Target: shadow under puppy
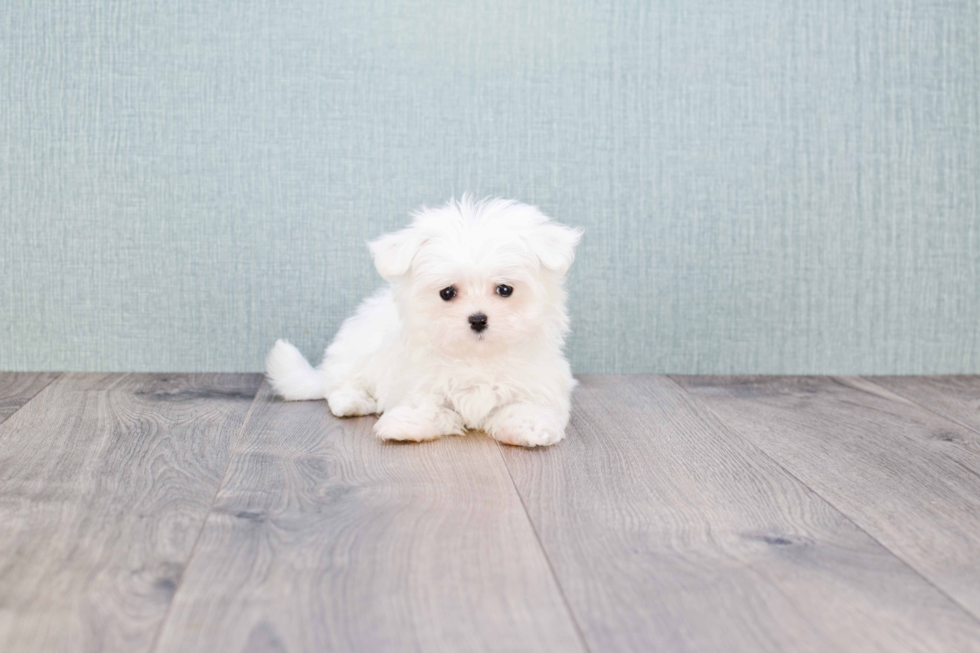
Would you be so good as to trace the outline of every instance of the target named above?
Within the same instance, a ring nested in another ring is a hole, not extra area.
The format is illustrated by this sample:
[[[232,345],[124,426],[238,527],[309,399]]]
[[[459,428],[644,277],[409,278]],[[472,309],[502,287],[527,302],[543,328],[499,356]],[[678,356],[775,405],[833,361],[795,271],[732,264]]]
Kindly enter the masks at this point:
[[[514,201],[495,199],[476,202],[466,197],[439,208],[419,210],[408,228],[383,236],[369,244],[376,268],[389,285],[364,301],[353,316],[346,320],[315,370],[291,344],[279,339],[265,362],[274,392],[288,400],[326,399],[334,416],[382,414],[373,429],[381,439],[421,441],[480,428],[502,443],[526,446],[550,445],[562,440],[569,417],[571,392],[576,384],[562,350],[568,327],[564,278],[583,232],[551,221],[536,208]]]

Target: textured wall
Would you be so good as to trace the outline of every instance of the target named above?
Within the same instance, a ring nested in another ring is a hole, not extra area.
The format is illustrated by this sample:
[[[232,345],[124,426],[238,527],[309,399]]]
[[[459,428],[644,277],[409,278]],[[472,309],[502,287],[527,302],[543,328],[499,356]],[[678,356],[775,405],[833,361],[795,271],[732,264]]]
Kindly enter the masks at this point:
[[[980,372],[980,23],[976,0],[681,0],[609,2],[472,0],[455,4],[397,1],[111,2],[13,2],[0,8],[0,369],[256,370],[276,336],[286,336],[315,358],[344,317],[378,281],[363,243],[403,223],[410,209],[467,191],[520,198],[588,232],[570,276],[574,330],[569,353],[578,372]]]

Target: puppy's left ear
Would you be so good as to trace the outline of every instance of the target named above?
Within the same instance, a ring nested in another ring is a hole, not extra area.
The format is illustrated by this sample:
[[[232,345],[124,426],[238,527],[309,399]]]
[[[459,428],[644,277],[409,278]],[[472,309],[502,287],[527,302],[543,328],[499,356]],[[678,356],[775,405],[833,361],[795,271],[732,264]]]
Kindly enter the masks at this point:
[[[529,236],[528,243],[532,251],[539,259],[542,265],[546,268],[564,273],[569,269],[574,259],[575,249],[583,234],[582,230],[578,228],[571,228],[555,222],[548,221],[534,229]]]
[[[427,238],[415,227],[409,227],[393,233],[384,235],[368,244],[376,268],[380,275],[387,281],[394,277],[406,274],[411,267],[414,257]]]

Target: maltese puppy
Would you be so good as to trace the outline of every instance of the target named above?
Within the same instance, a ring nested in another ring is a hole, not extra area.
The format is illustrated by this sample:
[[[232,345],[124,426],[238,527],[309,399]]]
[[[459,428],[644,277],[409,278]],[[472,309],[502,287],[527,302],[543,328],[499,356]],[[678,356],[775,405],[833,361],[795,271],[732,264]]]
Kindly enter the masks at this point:
[[[326,399],[332,413],[338,417],[381,414],[373,429],[381,440],[422,441],[480,428],[502,443],[532,447],[550,445],[562,440],[569,417],[571,392],[576,384],[562,350],[569,329],[564,281],[582,232],[551,221],[534,206],[498,199],[476,202],[466,197],[439,208],[416,211],[411,226],[368,243],[376,267],[389,285],[364,301],[353,316],[346,320],[315,370],[292,344],[279,339],[265,362],[273,390],[286,400]]]

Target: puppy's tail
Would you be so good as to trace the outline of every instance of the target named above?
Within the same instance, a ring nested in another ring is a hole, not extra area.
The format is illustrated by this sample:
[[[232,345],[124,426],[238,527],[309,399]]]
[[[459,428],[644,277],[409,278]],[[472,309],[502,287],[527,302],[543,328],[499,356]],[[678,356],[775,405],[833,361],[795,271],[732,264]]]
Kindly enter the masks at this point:
[[[279,339],[266,358],[266,371],[267,377],[275,393],[288,401],[321,399],[325,398],[324,378],[322,373],[313,368],[299,351],[292,345],[284,340]]]

